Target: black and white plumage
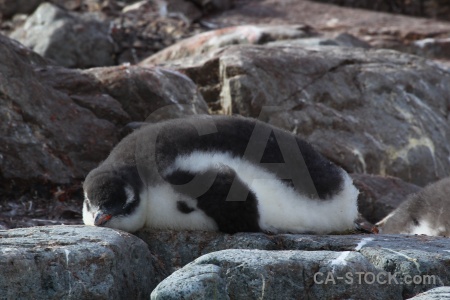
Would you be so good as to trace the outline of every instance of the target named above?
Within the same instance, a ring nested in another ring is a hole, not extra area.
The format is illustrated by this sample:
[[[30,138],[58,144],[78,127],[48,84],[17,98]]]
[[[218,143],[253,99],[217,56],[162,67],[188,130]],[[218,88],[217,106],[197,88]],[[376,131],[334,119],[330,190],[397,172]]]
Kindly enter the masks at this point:
[[[411,195],[392,212],[382,220],[376,224],[380,233],[387,234],[423,234],[433,236],[450,236],[450,181],[450,177],[448,177],[427,186],[419,192]]]
[[[350,229],[357,215],[357,190],[346,172],[323,157],[307,143],[290,133],[253,119],[239,117],[211,116],[199,116],[182,119],[177,119],[144,126],[123,139],[112,151],[106,160],[88,174],[84,183],[85,199],[83,207],[84,224],[110,227],[132,232],[144,228],[187,230],[218,230],[229,233],[243,231],[288,232],[297,233],[306,232],[325,233]]]

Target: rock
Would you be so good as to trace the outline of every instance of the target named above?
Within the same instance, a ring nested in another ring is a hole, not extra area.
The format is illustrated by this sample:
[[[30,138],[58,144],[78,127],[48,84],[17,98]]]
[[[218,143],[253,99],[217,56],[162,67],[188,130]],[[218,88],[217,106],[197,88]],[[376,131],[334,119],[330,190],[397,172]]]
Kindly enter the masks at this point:
[[[444,16],[450,12],[448,1],[444,0],[406,1],[365,1],[365,3],[375,4],[388,3],[414,3],[415,7],[420,7],[419,2],[427,5],[442,2],[432,10],[443,16],[440,21],[428,19],[403,16],[396,14],[368,11],[309,1],[285,1],[281,3],[277,0],[262,0],[260,1],[248,1],[229,10],[204,18],[203,22],[214,25],[219,28],[244,24],[265,24],[269,23],[273,25],[294,24],[300,20],[328,37],[335,34],[344,33],[351,34],[375,48],[385,48],[408,52],[412,52],[416,48],[413,43],[427,38],[442,39],[450,38],[450,23],[446,22],[449,18]],[[355,6],[363,1],[351,1]],[[434,51],[426,51],[431,55]],[[442,46],[437,45],[437,50]],[[413,53],[422,54],[418,51]],[[448,9],[443,9],[444,5]],[[421,11],[425,11],[424,6]]]
[[[382,219],[390,213],[404,201],[406,200],[408,195],[419,192],[421,188],[413,184],[405,182],[401,179],[389,176],[384,177],[375,175],[363,174],[359,174],[353,173],[351,176],[355,185],[360,192],[358,199],[358,209],[365,219],[374,224]]]
[[[387,1],[379,0],[375,1],[371,0],[356,1],[352,0],[313,0],[315,1],[335,4],[345,6],[386,12],[416,16],[434,18],[438,18],[447,21],[450,17],[450,4],[445,0],[432,0],[410,1],[405,0],[401,1]]]
[[[436,300],[449,299],[450,297],[450,287],[446,286],[444,287],[438,287],[425,292],[418,295],[409,299],[413,300]]]
[[[152,293],[152,299],[211,299],[211,295],[218,299],[259,299],[263,294],[266,299],[291,299],[300,297],[313,299],[342,298],[399,299],[410,297],[434,287],[450,284],[450,274],[447,266],[450,261],[450,252],[447,251],[450,241],[445,238],[418,236],[364,235],[340,236],[288,235],[269,236],[262,234],[236,234],[232,236],[212,233],[207,235],[199,232],[179,233],[160,232],[146,233],[140,232],[140,237],[145,239],[153,253],[165,259],[159,263],[167,267],[171,266],[174,270],[188,262],[187,256],[204,255],[174,273],[160,283]],[[331,276],[332,281],[325,283],[327,276]],[[344,280],[353,280],[352,284]]]
[[[419,55],[427,57],[434,58],[450,59],[450,36],[449,38],[437,39],[433,38],[429,38],[418,40],[413,43],[412,52]]]
[[[165,119],[197,114],[208,114],[208,108],[196,86],[190,79],[183,74],[173,70],[156,67],[152,68],[144,68],[124,65],[126,66],[103,68],[95,68],[85,71],[86,74],[92,75],[100,82],[107,93],[120,102],[130,116],[133,121],[142,121],[157,122]]]
[[[163,17],[168,16],[174,16],[178,17],[184,21],[188,24],[198,20],[202,16],[202,12],[191,2],[184,0],[167,0],[162,2],[162,6],[160,9],[161,14]]]
[[[309,27],[305,25],[285,25],[281,26],[263,25],[256,26],[250,25],[243,25],[241,26],[231,27],[207,32],[199,34],[181,41],[171,46],[166,48],[144,60],[140,64],[145,66],[147,65],[160,64],[169,61],[196,55],[202,55],[228,45],[241,44],[265,44],[269,42],[281,40],[289,40],[309,37],[315,35],[314,31]]]
[[[268,43],[269,46],[275,46],[279,45],[286,46],[299,46],[303,47],[320,46],[338,46],[349,47],[370,48],[369,44],[359,39],[352,35],[343,33],[338,35],[334,38],[328,37],[309,37],[297,39],[290,40],[288,41],[284,40]]]
[[[97,118],[93,112],[74,103],[67,92],[57,90],[48,85],[40,79],[40,75],[45,72],[47,65],[45,61],[37,55],[27,50],[22,46],[0,35],[0,79],[0,96],[2,100],[0,106],[0,118],[2,122],[0,128],[0,176],[2,180],[2,186],[8,182],[14,181],[24,189],[32,182],[50,182],[58,184],[68,183],[75,178],[83,178],[87,172],[97,164],[101,157],[105,157],[117,140],[114,124],[104,119]],[[75,82],[87,82],[87,78],[81,78]],[[71,79],[75,80],[78,76],[73,75]]]
[[[34,11],[41,3],[45,1],[46,0],[0,0],[0,15],[1,15],[5,18],[9,18],[16,14],[28,14]]]
[[[358,38],[351,34],[345,33],[340,33],[334,37],[334,40],[341,46],[352,47],[363,48],[367,49],[370,48],[370,44]]]
[[[109,34],[109,25],[100,21],[93,15],[78,15],[68,12],[49,3],[43,3],[38,8],[27,20],[22,28],[15,30],[10,36],[19,41],[44,57],[54,61],[61,66],[83,68],[99,66],[106,66],[114,64],[114,45]]]
[[[395,51],[334,47],[296,47],[287,45],[267,46],[243,45],[224,48],[205,54],[167,63],[185,73],[197,83],[204,95],[206,101],[220,100],[218,107],[209,106],[218,112],[255,117],[298,134],[312,143],[319,151],[351,173],[365,173],[394,176],[421,186],[447,176],[450,169],[448,141],[450,137],[450,130],[447,120],[447,100],[450,93],[450,74],[424,59]]]
[[[150,6],[151,5],[147,0],[143,0],[141,1],[135,2],[131,4],[127,5],[122,9],[122,13],[126,13],[134,11],[142,10],[146,8],[146,6]]]
[[[258,249],[279,250],[283,249],[278,241],[270,236],[262,234],[244,233],[239,233],[231,235],[215,232],[187,231],[155,231],[144,229],[135,233],[135,235],[147,243],[150,251],[154,254],[157,259],[158,273],[154,275],[161,281],[175,271],[204,254],[231,248],[238,249]]]
[[[125,66],[91,69],[83,71],[64,68],[50,65],[46,60],[17,43],[0,35],[0,110],[0,119],[3,121],[0,126],[0,190],[18,188],[22,191],[28,190],[33,184],[69,184],[81,179],[102,160],[106,157],[112,148],[119,140],[121,128],[131,121],[152,121],[196,113],[207,113],[207,107],[192,81],[180,73],[159,68],[151,69]]]
[[[192,2],[200,6],[204,9],[208,9],[208,7],[210,7],[215,11],[222,11],[230,9],[232,6],[232,0],[189,0]]]
[[[104,228],[98,228],[82,226],[48,226],[0,231],[0,264],[2,271],[0,275],[0,289],[4,298],[9,299],[66,299],[70,298],[81,299],[147,299],[151,291],[151,286],[155,285],[151,254],[145,244],[139,239],[127,233]]]

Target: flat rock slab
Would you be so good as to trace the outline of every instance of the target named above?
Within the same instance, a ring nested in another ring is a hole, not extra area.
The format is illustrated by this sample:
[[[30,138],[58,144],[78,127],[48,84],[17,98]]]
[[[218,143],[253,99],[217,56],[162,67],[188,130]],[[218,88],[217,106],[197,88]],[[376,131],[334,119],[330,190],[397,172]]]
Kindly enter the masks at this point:
[[[169,277],[162,281],[152,293],[153,299],[211,299],[212,295],[220,299],[259,299],[264,291],[264,299],[289,299],[308,296],[312,299],[324,299],[332,297],[336,299],[352,298],[385,299],[404,299],[436,287],[450,284],[450,239],[439,237],[396,235],[331,235],[325,236],[284,234],[271,236],[258,233],[240,233],[231,235],[209,232],[140,231],[136,234],[147,242],[151,251],[155,255],[158,280],[172,273]]]
[[[148,299],[151,289],[154,271],[151,265],[151,255],[144,242],[130,234],[110,229],[81,226],[48,226],[0,231],[0,294],[2,299]]]
[[[317,35],[310,26],[300,25],[262,25],[256,26],[250,25],[246,25],[224,28],[199,34],[183,40],[171,46],[166,48],[144,60],[139,64],[148,65],[157,64],[186,57],[203,54],[226,46],[240,44],[265,44],[273,41],[299,39]]]

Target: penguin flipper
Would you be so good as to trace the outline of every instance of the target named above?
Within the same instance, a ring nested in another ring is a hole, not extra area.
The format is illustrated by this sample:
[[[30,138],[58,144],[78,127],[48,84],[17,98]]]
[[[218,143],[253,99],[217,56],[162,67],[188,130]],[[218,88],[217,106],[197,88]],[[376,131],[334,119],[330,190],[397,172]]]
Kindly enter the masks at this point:
[[[197,200],[197,208],[203,211],[217,223],[219,230],[226,233],[247,232],[260,232],[259,219],[258,204],[256,196],[240,178],[234,169],[224,165],[220,165],[200,172],[189,171],[185,170],[176,170],[165,177],[166,181],[172,184],[173,188],[179,193]]]

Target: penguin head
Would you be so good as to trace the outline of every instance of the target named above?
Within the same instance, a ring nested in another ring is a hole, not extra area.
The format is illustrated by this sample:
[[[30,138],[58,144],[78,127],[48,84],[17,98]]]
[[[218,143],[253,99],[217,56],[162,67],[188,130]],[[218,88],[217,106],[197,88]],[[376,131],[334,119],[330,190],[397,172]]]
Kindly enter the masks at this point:
[[[87,176],[83,186],[85,198],[83,205],[83,222],[87,225],[101,226],[124,230],[124,231],[133,232],[143,227],[145,222],[145,210],[143,201],[141,201],[139,191],[139,185],[132,177],[127,170],[101,171],[95,169]]]
[[[379,233],[386,234],[410,234],[414,233],[417,229],[421,227],[422,219],[420,215],[421,209],[416,208],[417,204],[414,196],[403,202],[398,208],[397,208],[376,224],[376,226],[378,229]]]

